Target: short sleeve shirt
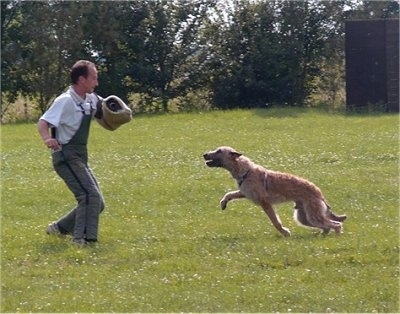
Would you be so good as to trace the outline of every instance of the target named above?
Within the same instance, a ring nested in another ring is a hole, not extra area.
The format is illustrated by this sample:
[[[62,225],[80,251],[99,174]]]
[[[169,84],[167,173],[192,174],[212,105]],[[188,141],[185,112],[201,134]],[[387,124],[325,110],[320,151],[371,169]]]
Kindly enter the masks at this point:
[[[84,115],[94,115],[96,111],[96,104],[99,99],[94,93],[86,95],[85,99],[82,99],[74,90],[71,85],[68,90],[56,98],[48,110],[43,115],[40,119],[47,121],[51,126],[57,128],[56,137],[60,144],[67,144],[78,130],[81,124]]]

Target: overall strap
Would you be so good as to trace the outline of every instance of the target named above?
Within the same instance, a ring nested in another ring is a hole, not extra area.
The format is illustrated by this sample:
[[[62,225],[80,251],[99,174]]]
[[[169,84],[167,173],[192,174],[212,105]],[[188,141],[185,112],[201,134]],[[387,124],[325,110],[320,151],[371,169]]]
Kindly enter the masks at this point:
[[[78,103],[75,105],[79,106],[83,115],[80,126],[79,128],[71,139],[68,144],[73,145],[87,145],[87,143],[89,135],[90,126],[92,118],[92,115],[95,109],[96,108],[93,108],[91,101],[90,103],[90,111],[89,113],[85,113],[85,108],[84,108],[82,103]]]

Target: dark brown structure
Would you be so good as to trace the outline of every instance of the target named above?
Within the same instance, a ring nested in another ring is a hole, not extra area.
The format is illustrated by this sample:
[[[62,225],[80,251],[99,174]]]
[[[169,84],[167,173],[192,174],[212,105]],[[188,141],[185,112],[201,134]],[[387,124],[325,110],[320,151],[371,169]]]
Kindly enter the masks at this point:
[[[347,108],[362,107],[381,104],[386,106],[387,111],[399,112],[399,19],[381,19],[377,20],[350,20],[346,22],[346,35],[345,40],[346,50],[346,98]]]

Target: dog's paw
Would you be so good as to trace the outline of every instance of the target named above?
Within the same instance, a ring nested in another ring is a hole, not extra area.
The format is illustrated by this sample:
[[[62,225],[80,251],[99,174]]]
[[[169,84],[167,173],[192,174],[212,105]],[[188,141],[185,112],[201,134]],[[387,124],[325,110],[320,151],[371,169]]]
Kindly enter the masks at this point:
[[[282,235],[286,236],[284,237],[289,237],[291,236],[291,232],[288,228],[282,227],[282,232],[281,230]]]
[[[228,203],[226,200],[222,199],[220,202],[220,206],[222,210],[225,210],[227,206],[227,202]]]

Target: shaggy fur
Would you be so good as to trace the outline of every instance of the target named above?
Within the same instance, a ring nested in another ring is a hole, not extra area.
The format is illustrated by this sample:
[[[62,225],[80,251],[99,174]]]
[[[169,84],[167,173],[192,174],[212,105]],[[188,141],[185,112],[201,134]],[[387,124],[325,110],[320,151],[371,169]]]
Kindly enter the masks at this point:
[[[229,171],[238,184],[239,190],[226,193],[220,202],[221,208],[225,209],[229,201],[241,198],[247,198],[261,206],[277,230],[284,236],[290,236],[290,230],[282,226],[282,224],[272,205],[273,204],[291,201],[295,202],[295,212],[294,217],[301,225],[309,227],[321,229],[325,235],[332,229],[339,235],[342,231],[342,222],[346,219],[345,215],[338,216],[331,211],[320,189],[312,183],[306,180],[288,173],[282,173],[268,170],[254,163],[248,158],[237,152],[232,147],[220,147],[213,151],[208,152],[203,155],[207,166],[212,167],[221,167]]]

